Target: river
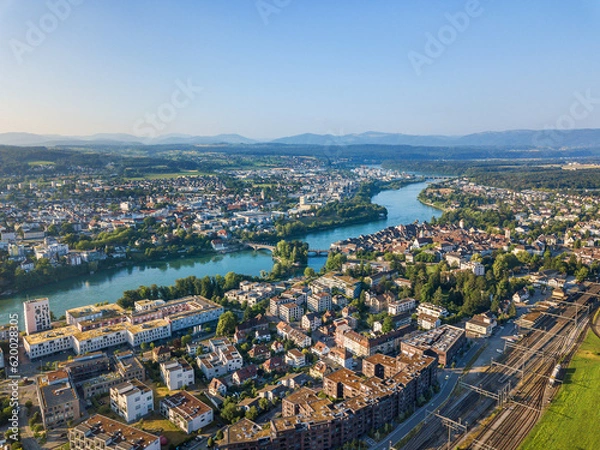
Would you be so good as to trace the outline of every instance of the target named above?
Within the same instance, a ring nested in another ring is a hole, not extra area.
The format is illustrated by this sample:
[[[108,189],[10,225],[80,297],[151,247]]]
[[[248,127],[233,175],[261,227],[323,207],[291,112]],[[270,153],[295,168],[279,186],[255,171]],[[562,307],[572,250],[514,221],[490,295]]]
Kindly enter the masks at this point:
[[[51,309],[57,317],[63,315],[66,309],[107,301],[114,302],[127,290],[150,284],[171,285],[178,279],[193,275],[197,277],[223,275],[231,271],[256,276],[263,270],[270,271],[273,262],[269,253],[262,251],[244,251],[241,252],[192,258],[185,258],[103,271],[90,275],[30,290],[22,294],[0,299],[0,324],[8,323],[8,315],[15,312],[22,316],[23,310],[22,302],[30,298],[49,297]],[[328,249],[331,243],[344,239],[372,233],[387,227],[419,220],[429,220],[434,216],[439,216],[440,211],[420,203],[417,199],[418,194],[425,187],[427,183],[415,183],[396,190],[384,191],[373,197],[373,202],[385,206],[388,211],[388,218],[368,223],[344,226],[330,230],[315,232],[299,238],[308,242],[312,249]],[[318,271],[324,264],[326,257],[310,257],[308,265]]]

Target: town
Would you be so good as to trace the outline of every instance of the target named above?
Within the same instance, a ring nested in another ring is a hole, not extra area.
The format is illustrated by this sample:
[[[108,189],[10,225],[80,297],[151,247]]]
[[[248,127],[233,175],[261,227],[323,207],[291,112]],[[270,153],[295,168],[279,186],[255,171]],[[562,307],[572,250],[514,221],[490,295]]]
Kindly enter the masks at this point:
[[[23,371],[34,376],[34,402],[28,406],[29,430],[41,445],[68,440],[71,446],[83,448],[106,436],[108,446],[134,439],[144,448],[209,446],[224,449],[282,449],[298,441],[302,448],[326,449],[347,446],[358,448],[379,441],[435,398],[467,356],[476,355],[507,325],[519,328],[505,343],[523,342],[550,316],[562,317],[561,309],[598,285],[588,283],[599,271],[593,254],[599,229],[597,220],[578,220],[582,212],[597,208],[594,199],[534,192],[515,193],[455,179],[429,186],[422,194],[424,201],[436,202],[448,212],[434,222],[399,225],[372,234],[333,243],[324,270],[279,281],[254,281],[237,278],[221,298],[208,298],[195,291],[178,298],[161,299],[156,291],[149,298],[76,307],[57,320],[47,297],[24,302]],[[483,202],[476,208],[488,214],[509,207],[515,219],[497,227],[471,223],[473,215],[457,203],[476,196],[493,200],[494,208]],[[464,211],[464,216],[453,224],[446,215]],[[0,337],[8,340],[9,326],[0,330]]]
[[[281,167],[258,170],[232,170],[204,176],[184,176],[169,178],[143,179],[115,177],[102,171],[75,179],[71,176],[54,177],[52,181],[7,182],[0,186],[0,293],[5,295],[62,279],[124,264],[245,249],[248,241],[275,243],[280,239],[304,233],[313,229],[329,228],[343,224],[379,219],[386,214],[385,208],[370,203],[370,196],[385,183],[394,187],[415,180],[413,176],[385,169],[361,168],[354,170],[326,170],[315,161],[315,167],[307,168],[305,162],[282,158]]]

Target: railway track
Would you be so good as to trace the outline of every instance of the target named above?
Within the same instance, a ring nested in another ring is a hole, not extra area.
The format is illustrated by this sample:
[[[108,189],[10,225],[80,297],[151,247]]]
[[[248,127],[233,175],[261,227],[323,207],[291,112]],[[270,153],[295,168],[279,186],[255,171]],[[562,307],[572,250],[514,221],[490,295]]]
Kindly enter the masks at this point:
[[[477,436],[470,448],[477,449],[515,450],[535,425],[540,417],[547,399],[551,399],[558,389],[547,384],[556,361],[552,359],[538,361],[535,368],[523,379],[521,384],[522,388],[520,396],[529,400],[529,404],[515,403],[509,408],[502,411],[489,422]],[[568,360],[577,346],[573,344],[584,336],[583,331],[586,326],[586,316],[581,314],[579,324],[569,332],[570,338],[565,338],[563,342],[556,340],[550,344],[547,350],[554,354],[557,359],[563,356]],[[591,300],[592,296],[600,292],[600,286],[593,286],[588,293],[583,295],[574,303],[578,305],[586,304]],[[568,318],[573,318],[576,313],[566,311],[567,323],[562,329],[569,328],[567,324],[573,324]]]
[[[470,425],[476,423],[478,419],[485,415],[493,408],[496,403],[494,399],[482,396],[472,390],[465,390],[438,412],[443,416],[455,420],[459,420]],[[447,440],[447,430],[439,417],[431,416],[418,434],[402,448],[410,450],[433,449],[443,446],[443,442]],[[506,377],[506,371],[497,366],[491,366],[478,382],[478,386],[485,390],[495,390],[501,384],[500,380]],[[522,339],[521,344],[536,349],[542,347],[546,338],[539,339],[533,334]],[[502,362],[507,365],[517,364],[520,360],[521,356],[511,351]]]
[[[567,345],[574,323],[573,318],[583,319],[579,306],[588,302],[592,296],[585,294],[572,304],[564,304],[556,310],[563,318],[544,316],[538,326],[544,330],[531,330],[519,343],[519,347],[526,349],[519,352],[516,348],[508,351],[498,360],[503,366],[494,365],[488,368],[477,382],[477,386],[485,391],[494,392],[509,383],[511,391],[518,385],[520,390],[516,399],[519,403],[514,403],[508,408],[503,409],[489,422],[478,433],[470,448],[477,449],[501,450],[516,448],[536,422],[548,396],[547,391],[548,379],[556,362],[566,349],[573,345]],[[471,390],[466,390],[459,393],[437,412],[444,417],[465,424],[470,428],[489,415],[498,403],[495,399],[483,396]],[[421,430],[401,448],[409,450],[452,448],[464,440],[464,436],[459,433],[450,432],[450,442],[448,442],[448,431],[441,418],[431,415],[423,424]],[[589,292],[594,295],[600,294],[600,285],[595,285]],[[520,380],[520,366],[526,372]]]

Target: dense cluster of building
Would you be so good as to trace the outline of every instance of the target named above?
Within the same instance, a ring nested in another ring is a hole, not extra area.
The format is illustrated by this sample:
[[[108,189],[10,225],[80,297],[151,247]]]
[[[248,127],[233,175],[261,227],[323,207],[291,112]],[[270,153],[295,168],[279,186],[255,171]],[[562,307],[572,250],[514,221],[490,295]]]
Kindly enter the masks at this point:
[[[389,227],[373,234],[348,239],[331,244],[332,249],[351,255],[359,251],[376,252],[389,252],[403,254],[407,262],[415,262],[415,254],[422,253],[431,255],[431,260],[436,262],[445,260],[451,268],[459,270],[468,270],[479,276],[485,275],[485,267],[480,262],[470,260],[475,253],[484,256],[492,253],[496,249],[508,250],[511,242],[509,237],[505,234],[491,234],[481,230],[465,229],[462,222],[456,225],[436,226],[425,223],[416,223]]]
[[[244,419],[226,428],[223,439],[217,444],[220,449],[234,450],[275,450],[292,448],[322,450],[341,447],[345,443],[361,437],[370,430],[378,429],[413,410],[418,402],[424,400],[436,382],[437,358],[429,355],[401,355],[395,358],[377,354],[366,358],[363,362],[363,375],[344,368],[324,376],[323,388],[320,392],[303,387],[284,398],[282,404],[282,417],[271,420],[269,428],[263,428],[249,420]]]
[[[128,253],[143,252],[149,248],[167,246],[176,240],[176,234],[181,232],[206,236],[216,251],[228,250],[232,235],[245,229],[267,233],[275,231],[275,220],[302,217],[329,203],[346,199],[355,194],[362,182],[373,180],[380,176],[375,169],[364,168],[351,174],[315,166],[311,167],[295,161],[292,168],[278,168],[255,170],[234,170],[225,175],[260,184],[276,184],[275,198],[266,197],[265,190],[251,189],[251,182],[242,193],[227,186],[223,176],[186,176],[162,179],[121,180],[86,177],[76,180],[68,178],[55,180],[46,185],[18,182],[0,186],[0,248],[26,272],[34,269],[36,260],[47,259],[53,265],[78,265],[111,259],[117,260],[127,258]],[[70,248],[67,242],[62,242],[56,230],[63,229],[93,238],[100,233],[126,228],[139,228],[147,218],[156,223],[151,234],[126,247],[117,244],[106,253],[96,249],[85,250]],[[386,171],[385,179],[392,180],[410,176],[393,171]],[[28,199],[17,207],[16,198]]]

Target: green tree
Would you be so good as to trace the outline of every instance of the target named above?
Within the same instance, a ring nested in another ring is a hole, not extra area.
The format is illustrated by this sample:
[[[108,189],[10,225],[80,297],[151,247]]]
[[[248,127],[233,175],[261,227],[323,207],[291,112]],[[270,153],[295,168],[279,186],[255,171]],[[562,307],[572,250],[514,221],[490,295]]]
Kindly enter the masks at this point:
[[[443,293],[441,287],[438,287],[434,294],[432,298],[432,302],[436,305],[441,305],[444,299]]]
[[[258,409],[254,406],[253,406],[246,411],[245,418],[249,419],[250,420],[255,420],[258,415]]]
[[[263,397],[259,399],[259,407],[262,411],[266,411],[269,409],[270,403],[267,398]]]
[[[227,311],[220,316],[216,329],[216,336],[224,336],[233,334],[235,330],[237,323],[237,319],[234,313],[230,311]]]
[[[185,334],[181,339],[181,348],[187,347],[185,346],[192,341],[192,336],[188,334]]]
[[[317,275],[314,269],[310,267],[306,267],[306,268],[304,271],[304,276],[309,279],[314,278],[317,276]]]
[[[393,322],[392,317],[388,315],[385,318],[382,325],[382,332],[385,333],[389,332],[393,330]]]
[[[580,283],[584,281],[589,275],[589,269],[584,266],[582,267],[576,271],[575,276],[578,283]]]
[[[235,423],[236,419],[240,417],[241,413],[236,404],[233,400],[227,399],[224,404],[221,410],[221,418],[226,421],[230,423]]]

